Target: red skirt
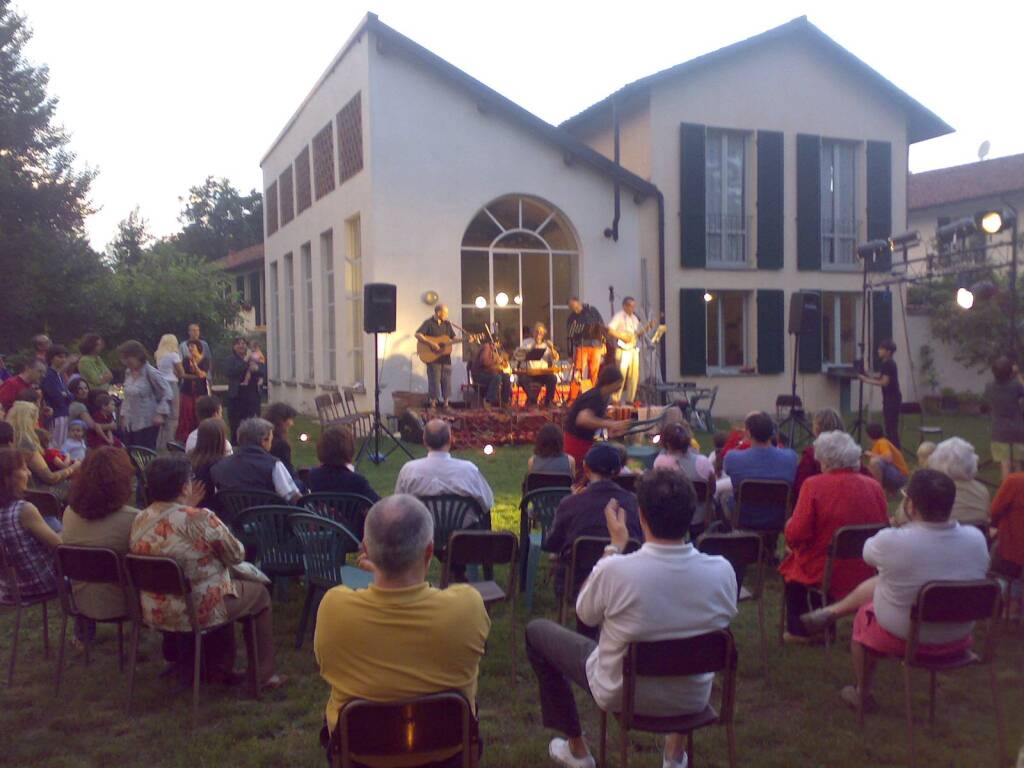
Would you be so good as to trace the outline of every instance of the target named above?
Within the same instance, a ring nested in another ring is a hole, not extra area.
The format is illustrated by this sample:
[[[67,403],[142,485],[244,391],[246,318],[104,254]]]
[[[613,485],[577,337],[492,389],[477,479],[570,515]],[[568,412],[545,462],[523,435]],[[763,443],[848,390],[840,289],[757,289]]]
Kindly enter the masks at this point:
[[[586,454],[593,445],[593,440],[583,440],[565,431],[563,444],[565,453],[573,457],[575,462],[576,472],[577,477],[582,476],[583,468],[583,459]]]
[[[853,628],[853,640],[871,650],[883,655],[903,657],[906,651],[906,641],[885,629],[878,621],[873,608],[873,601],[860,606],[855,618]],[[970,648],[972,641],[971,634],[960,640],[942,644],[919,644],[917,654],[922,657],[938,658],[957,655]]]
[[[179,397],[179,419],[174,439],[183,444],[185,443],[189,434],[198,427],[198,422],[195,405],[198,397],[182,393]]]

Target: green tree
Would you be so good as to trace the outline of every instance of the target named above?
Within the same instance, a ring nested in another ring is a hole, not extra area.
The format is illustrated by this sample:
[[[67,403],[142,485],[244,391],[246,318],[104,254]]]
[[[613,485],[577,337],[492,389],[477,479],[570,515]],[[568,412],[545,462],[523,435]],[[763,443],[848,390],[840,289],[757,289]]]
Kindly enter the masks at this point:
[[[243,196],[226,178],[217,179],[209,175],[202,184],[191,188],[187,196],[181,199],[185,205],[179,218],[183,225],[182,232],[173,238],[176,245],[182,251],[199,255],[208,260],[214,260],[225,256],[229,251],[238,250],[263,241],[263,220],[262,197],[255,189]]]
[[[136,264],[141,260],[144,249],[153,242],[153,238],[148,229],[148,221],[141,216],[138,205],[120,222],[114,240],[107,245],[107,258],[116,266],[130,266]]]

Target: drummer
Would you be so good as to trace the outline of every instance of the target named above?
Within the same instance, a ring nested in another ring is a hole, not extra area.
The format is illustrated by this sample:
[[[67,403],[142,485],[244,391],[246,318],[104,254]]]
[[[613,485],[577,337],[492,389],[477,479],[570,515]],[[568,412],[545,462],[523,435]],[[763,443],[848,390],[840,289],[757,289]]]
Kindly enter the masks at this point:
[[[540,407],[545,407],[551,404],[555,396],[558,380],[552,369],[553,364],[559,359],[559,355],[552,342],[547,339],[547,329],[541,321],[534,324],[532,337],[525,339],[513,355],[518,367],[517,373],[519,382],[526,393],[528,406],[538,405],[538,398],[542,388],[545,392],[544,400],[539,403]],[[531,351],[543,349],[543,355],[536,359],[526,359]]]

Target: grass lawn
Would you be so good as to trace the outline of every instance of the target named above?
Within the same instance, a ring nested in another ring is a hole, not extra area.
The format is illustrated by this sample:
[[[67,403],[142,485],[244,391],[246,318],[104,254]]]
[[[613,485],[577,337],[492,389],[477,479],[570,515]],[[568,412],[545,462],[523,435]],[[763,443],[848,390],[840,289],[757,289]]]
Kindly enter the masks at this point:
[[[126,677],[117,672],[114,630],[101,625],[91,667],[71,651],[61,698],[53,696],[54,657],[42,658],[38,608],[29,611],[23,623],[15,685],[0,692],[0,766],[113,766],[248,767],[324,765],[317,740],[327,689],[318,675],[309,640],[301,651],[294,651],[294,637],[302,601],[301,587],[293,585],[287,601],[274,603],[278,667],[292,679],[289,685],[254,702],[240,690],[212,686],[202,689],[199,728],[189,730],[190,692],[156,675],[162,667],[157,637],[145,638],[141,649],[147,660],[139,665],[133,716],[124,715]],[[849,624],[841,627],[841,640],[828,657],[822,648],[781,647],[769,640],[770,684],[761,676],[755,606],[744,604],[733,626],[740,654],[736,718],[739,765],[744,766],[881,766],[905,764],[906,747],[901,674],[897,663],[882,664],[875,689],[881,708],[861,732],[852,713],[837,698],[838,689],[852,680],[848,653]],[[547,765],[546,745],[552,734],[541,727],[536,685],[522,648],[522,628],[528,617],[521,612],[517,622],[518,676],[512,679],[507,608],[498,607],[480,676],[479,704],[485,749],[483,765],[498,768]],[[991,766],[995,731],[985,669],[971,669],[940,678],[935,728],[927,727],[927,675],[914,675],[919,766]],[[518,529],[519,487],[529,452],[528,448],[503,448],[490,458],[477,451],[459,453],[478,462],[496,492],[495,526]],[[1010,750],[1015,755],[1024,726],[1022,627],[1016,623],[1005,629],[998,663]],[[929,420],[973,442],[987,460],[987,418],[943,417]],[[695,734],[696,756],[702,766],[726,765],[724,734],[711,727]],[[661,766],[659,741],[637,734],[633,739],[632,766]],[[380,492],[390,491],[401,464],[399,452],[382,465],[361,467]],[[316,426],[302,421],[293,434],[309,432],[310,443],[294,444],[297,465],[313,464]],[[775,576],[766,593],[769,636],[777,625],[782,582]],[[554,617],[556,608],[549,587],[541,584],[532,615]],[[0,613],[0,657],[6,665],[13,622],[11,611]],[[596,708],[580,699],[586,731],[597,737]],[[56,603],[51,608],[51,644],[59,631]],[[610,755],[616,755],[617,731],[610,726]],[[984,477],[997,480],[998,470],[985,468]],[[239,642],[239,664],[244,663],[244,646]],[[916,446],[916,436],[907,432],[908,443]]]

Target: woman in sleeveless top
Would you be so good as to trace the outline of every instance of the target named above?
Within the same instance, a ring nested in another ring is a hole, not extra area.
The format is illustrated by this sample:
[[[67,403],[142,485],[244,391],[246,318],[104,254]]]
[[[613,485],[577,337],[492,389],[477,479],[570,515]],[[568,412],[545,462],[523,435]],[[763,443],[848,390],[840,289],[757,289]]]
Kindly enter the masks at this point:
[[[29,483],[30,472],[21,453],[14,448],[0,449],[0,543],[15,571],[18,589],[23,600],[56,592],[57,579],[53,563],[53,551],[61,542],[61,537],[49,527],[36,507],[22,499]],[[14,585],[0,583],[0,600],[14,600]]]
[[[566,454],[563,449],[564,438],[562,430],[557,424],[550,422],[543,425],[538,432],[535,442],[534,453],[528,461],[528,473],[535,473],[556,474],[574,476],[576,470],[574,458]]]

